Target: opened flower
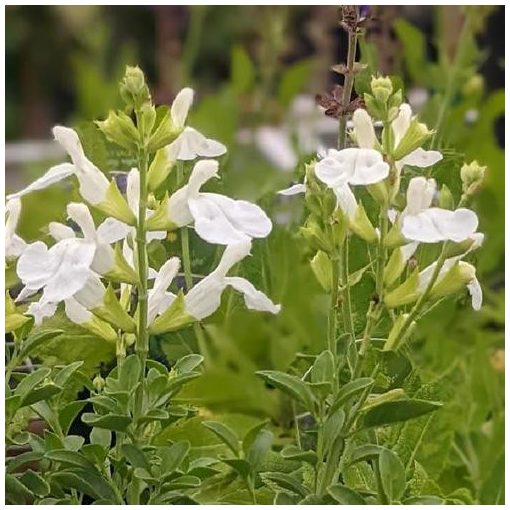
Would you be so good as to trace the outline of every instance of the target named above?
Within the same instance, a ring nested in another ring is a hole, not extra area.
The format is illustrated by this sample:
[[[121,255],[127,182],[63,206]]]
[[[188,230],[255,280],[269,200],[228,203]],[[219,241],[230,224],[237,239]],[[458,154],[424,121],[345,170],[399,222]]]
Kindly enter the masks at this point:
[[[7,201],[6,208],[5,239],[5,258],[17,258],[22,254],[27,245],[25,241],[20,236],[16,234],[16,230],[21,212],[21,202],[19,198],[13,198]]]
[[[201,192],[200,189],[210,178],[217,177],[218,163],[212,160],[203,160],[196,163],[191,173],[188,183],[173,194],[168,201],[166,213],[169,221],[178,227],[193,225],[195,230],[200,237],[209,243],[225,245],[248,241],[252,238],[262,238],[267,236],[272,228],[272,223],[266,214],[259,206],[243,200],[235,200],[220,194]]]
[[[178,128],[183,130],[176,140],[166,147],[167,155],[170,161],[183,160],[193,160],[199,157],[205,157],[212,158],[221,156],[227,151],[226,147],[221,143],[211,139],[207,138],[198,131],[190,127],[185,127],[185,123],[188,115],[189,110],[193,102],[194,93],[191,88],[184,88],[178,93],[171,106],[171,117],[173,125]]]

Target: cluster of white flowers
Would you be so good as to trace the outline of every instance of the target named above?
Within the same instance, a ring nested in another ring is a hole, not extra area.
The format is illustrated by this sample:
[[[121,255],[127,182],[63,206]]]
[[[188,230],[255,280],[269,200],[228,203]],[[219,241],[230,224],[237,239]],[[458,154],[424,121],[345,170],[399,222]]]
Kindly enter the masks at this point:
[[[64,163],[50,168],[44,175],[22,190],[7,197],[6,258],[11,261],[17,258],[16,271],[24,287],[17,298],[18,303],[40,292],[39,300],[31,302],[26,313],[33,316],[37,325],[46,317],[53,316],[59,303],[64,302],[66,315],[71,321],[98,330],[98,317],[128,331],[133,330],[132,321],[111,290],[102,282],[121,282],[124,290],[138,281],[138,273],[133,252],[140,196],[140,177],[138,169],[134,168],[128,173],[126,197],[122,196],[114,180],[110,181],[86,156],[77,133],[70,128],[58,126],[53,129],[54,136],[70,156],[72,163]],[[214,193],[201,192],[201,187],[210,179],[218,176],[218,162],[212,159],[201,159],[193,166],[188,182],[154,208],[147,210],[147,241],[166,238],[167,230],[192,227],[199,237],[210,243],[227,246],[217,268],[205,277],[184,296],[185,312],[193,320],[200,320],[212,314],[219,306],[223,290],[229,285],[242,294],[249,309],[278,313],[281,308],[244,278],[226,276],[232,266],[250,254],[252,239],[267,237],[273,225],[263,210],[255,204]],[[15,233],[21,210],[21,197],[45,188],[71,176],[77,177],[80,194],[84,201],[107,216],[97,229],[88,206],[82,203],[69,203],[66,214],[79,228],[81,236],[71,227],[54,221],[49,226],[49,233],[55,242],[50,248],[42,241],[27,243]],[[187,87],[178,94],[171,108],[172,127],[180,131],[179,136],[163,150],[169,167],[177,161],[192,161],[198,158],[214,158],[226,153],[226,146],[207,138],[196,130],[184,125],[195,93]],[[177,296],[167,290],[177,273],[180,264],[178,258],[171,258],[159,270],[149,269],[149,277],[155,280],[149,292],[149,327],[171,306]],[[111,336],[111,327],[106,325],[102,330]]]
[[[442,159],[442,154],[434,150],[425,150],[420,147],[415,148],[416,132],[426,127],[417,123],[408,104],[404,103],[398,107],[398,113],[389,125],[391,144],[390,152],[395,156],[393,162],[394,173],[390,176],[391,166],[383,156],[382,146],[377,137],[372,118],[366,110],[358,109],[353,113],[351,138],[358,146],[340,150],[330,149],[324,154],[319,154],[313,169],[315,177],[333,191],[337,200],[337,206],[349,221],[353,232],[358,232],[356,221],[360,216],[356,214],[362,206],[358,202],[352,188],[356,186],[365,186],[370,190],[371,186],[395,181],[399,189],[402,169],[406,166],[425,168],[432,166]],[[472,298],[473,308],[477,310],[482,306],[482,292],[473,267],[460,259],[483,243],[483,234],[477,232],[478,220],[476,213],[464,207],[453,210],[433,206],[438,197],[436,180],[419,176],[410,179],[407,190],[407,204],[402,211],[390,208],[388,212],[389,219],[393,225],[392,234],[398,238],[400,247],[396,249],[385,273],[385,284],[392,285],[402,273],[411,256],[415,253],[420,243],[440,243],[448,241],[467,244],[462,254],[445,260],[434,289],[441,289],[441,283],[448,275],[461,270]],[[405,286],[409,302],[415,300],[426,288],[435,268],[435,263],[421,271],[412,292]],[[282,196],[289,196],[307,192],[307,180],[302,184],[295,184],[279,192]],[[394,306],[406,303],[390,299],[403,293],[397,288],[388,297],[388,305]],[[362,227],[366,229],[368,218],[363,216],[364,223]],[[376,240],[380,235],[377,229],[373,229]]]

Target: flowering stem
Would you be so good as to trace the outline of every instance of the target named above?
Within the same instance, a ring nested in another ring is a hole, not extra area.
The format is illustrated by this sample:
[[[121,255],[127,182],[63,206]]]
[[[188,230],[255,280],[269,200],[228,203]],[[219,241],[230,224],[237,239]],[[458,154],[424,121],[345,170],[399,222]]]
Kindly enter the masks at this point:
[[[143,410],[143,402],[144,396],[143,388],[145,376],[145,369],[148,350],[149,339],[148,332],[148,295],[147,291],[148,271],[147,242],[146,244],[146,221],[147,199],[148,190],[147,185],[148,155],[145,149],[140,149],[138,160],[140,177],[140,192],[138,212],[138,219],[136,233],[136,241],[139,279],[138,286],[138,319],[136,345],[136,351],[140,361],[141,370],[140,373],[140,387],[137,392],[135,404],[135,417],[140,417]]]
[[[329,329],[328,330],[328,347],[333,355],[335,362],[336,367],[337,353],[336,337],[337,327],[337,312],[339,292],[339,276],[341,261],[337,258],[333,258],[331,261],[332,269],[330,303],[328,322]],[[335,372],[335,382],[337,380]]]

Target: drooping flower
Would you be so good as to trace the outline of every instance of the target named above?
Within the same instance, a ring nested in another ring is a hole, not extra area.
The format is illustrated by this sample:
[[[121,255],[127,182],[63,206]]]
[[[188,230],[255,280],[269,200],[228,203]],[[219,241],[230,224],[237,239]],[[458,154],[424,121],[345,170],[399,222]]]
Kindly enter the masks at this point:
[[[29,193],[43,189],[72,175],[76,175],[79,183],[79,191],[84,200],[110,215],[127,223],[134,224],[135,217],[113,182],[111,184],[104,174],[86,157],[78,135],[73,129],[61,126],[57,126],[52,129],[55,138],[67,152],[73,163],[64,163],[51,168],[42,176],[22,190],[7,197],[8,199],[21,197]]]
[[[27,244],[16,232],[16,230],[21,212],[21,202],[19,198],[14,198],[7,201],[6,208],[6,214],[7,216],[5,226],[5,256],[7,259],[19,257],[23,252]]]
[[[219,263],[215,270],[205,277],[184,296],[184,313],[192,320],[201,320],[213,314],[219,307],[221,303],[221,296],[226,287],[230,286],[239,292],[243,294],[245,303],[248,309],[268,312],[276,315],[282,307],[273,303],[265,294],[258,290],[247,279],[240,277],[228,277],[227,275],[231,268],[249,254],[251,249],[251,241],[240,243],[232,244],[227,246]],[[165,322],[165,313],[178,297],[167,290],[177,273],[179,266],[179,260],[175,257],[167,261],[161,268],[155,280],[153,288],[149,292],[149,323],[152,327],[152,332],[162,332],[168,330],[168,326]]]
[[[262,238],[267,236],[272,228],[272,223],[266,214],[259,206],[243,200],[235,200],[220,194],[203,192],[200,191],[201,186],[213,177],[217,177],[218,163],[213,160],[203,160],[196,163],[191,173],[188,183],[172,194],[168,201],[166,213],[169,221],[178,227],[193,225],[195,230],[200,237],[209,243],[226,245],[246,241],[252,238]]]
[[[194,93],[192,89],[188,88],[184,88],[178,93],[171,106],[171,117],[173,125],[178,128],[183,130],[176,140],[166,147],[167,155],[170,161],[182,160],[187,161],[193,160],[199,157],[205,157],[212,158],[221,156],[227,151],[226,147],[221,143],[211,139],[207,138],[194,128],[190,127],[184,127],[186,122],[189,110],[193,102]]]

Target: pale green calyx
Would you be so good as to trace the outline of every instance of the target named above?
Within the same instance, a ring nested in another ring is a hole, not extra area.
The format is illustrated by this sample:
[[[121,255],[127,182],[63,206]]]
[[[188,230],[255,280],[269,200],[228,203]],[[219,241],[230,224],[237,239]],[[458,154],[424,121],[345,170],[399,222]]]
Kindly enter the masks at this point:
[[[123,112],[119,111],[119,112],[110,111],[106,120],[102,121],[97,121],[96,124],[108,140],[128,150],[135,150],[140,139],[140,135],[131,118]]]
[[[374,243],[379,240],[379,236],[368,217],[364,208],[362,204],[359,204],[356,209],[354,215],[350,218],[349,225],[350,229],[357,235],[362,239],[369,243]]]
[[[460,172],[462,183],[462,189],[465,194],[474,194],[478,189],[484,178],[487,167],[481,165],[475,160],[468,164],[466,162],[462,167]]]
[[[424,142],[432,136],[433,131],[428,129],[424,123],[420,123],[416,118],[413,118],[407,130],[397,145],[393,154],[393,158],[398,161],[402,159],[423,145]]]
[[[105,198],[100,202],[91,204],[97,209],[109,216],[111,216],[127,224],[132,226],[136,225],[136,218],[125,199],[120,192],[114,179],[112,180],[106,190]]]
[[[371,90],[373,95],[378,101],[382,103],[386,103],[386,102],[393,92],[393,85],[389,77],[377,77],[373,76],[371,82]]]

